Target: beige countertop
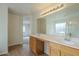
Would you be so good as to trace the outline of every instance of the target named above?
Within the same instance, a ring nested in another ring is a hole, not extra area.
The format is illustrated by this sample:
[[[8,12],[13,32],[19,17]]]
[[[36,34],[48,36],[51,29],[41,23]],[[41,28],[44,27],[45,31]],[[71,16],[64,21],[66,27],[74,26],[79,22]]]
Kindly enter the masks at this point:
[[[49,35],[41,34],[33,34],[29,35],[37,38],[38,38],[43,41],[53,42],[56,43],[67,46],[74,48],[79,49],[79,38],[71,38],[71,40],[70,41],[64,40],[64,37],[62,36]]]

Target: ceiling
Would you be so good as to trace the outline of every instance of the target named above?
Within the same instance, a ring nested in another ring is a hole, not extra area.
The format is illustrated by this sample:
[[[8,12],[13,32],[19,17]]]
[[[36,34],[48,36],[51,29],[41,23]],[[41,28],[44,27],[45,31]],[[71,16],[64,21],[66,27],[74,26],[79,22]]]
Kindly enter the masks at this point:
[[[31,14],[32,8],[32,4],[26,3],[27,4],[23,3],[12,3],[8,4],[10,14],[11,13],[24,15],[28,15]]]
[[[9,13],[17,14],[22,15],[32,15],[40,13],[44,11],[44,10],[49,8],[52,7],[52,8],[58,5],[59,4],[61,3],[7,3],[4,5],[7,5],[9,9]],[[1,5],[1,4],[0,3],[0,5]]]
[[[29,15],[42,12],[43,10],[51,6],[53,7],[57,5],[57,3],[10,3],[8,4],[7,4],[9,8],[9,12],[11,13],[23,15]]]
[[[35,15],[39,14],[44,11],[50,8],[51,6],[53,8],[57,6],[59,3],[9,3],[5,4],[2,4],[8,6],[9,10],[9,13],[21,15],[25,16],[23,18],[24,21],[23,22],[25,25],[27,23],[28,25],[30,20],[28,19],[32,17],[26,15],[33,15],[37,14]],[[2,5],[1,3],[0,5]],[[67,5],[68,5],[68,4],[67,3]],[[71,5],[71,4],[70,3],[70,5]]]

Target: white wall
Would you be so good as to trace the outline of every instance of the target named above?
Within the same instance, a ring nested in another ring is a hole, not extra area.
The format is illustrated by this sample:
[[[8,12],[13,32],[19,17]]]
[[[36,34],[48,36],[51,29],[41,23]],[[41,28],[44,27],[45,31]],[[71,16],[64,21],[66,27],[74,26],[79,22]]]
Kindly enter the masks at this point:
[[[9,14],[8,19],[9,17],[8,26],[9,26],[8,29],[9,29],[8,32],[9,44],[8,42],[9,46],[20,44],[24,43],[23,42],[23,23],[22,16],[11,14]]]
[[[8,52],[8,8],[5,6],[0,5],[0,55],[3,54],[9,53]]]

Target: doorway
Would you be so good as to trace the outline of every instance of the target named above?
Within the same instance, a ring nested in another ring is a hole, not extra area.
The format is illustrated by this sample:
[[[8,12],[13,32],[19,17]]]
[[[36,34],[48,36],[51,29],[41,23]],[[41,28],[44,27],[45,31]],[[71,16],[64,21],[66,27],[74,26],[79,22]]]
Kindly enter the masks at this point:
[[[28,17],[23,17],[23,44],[29,44],[29,39],[30,27],[30,21]]]

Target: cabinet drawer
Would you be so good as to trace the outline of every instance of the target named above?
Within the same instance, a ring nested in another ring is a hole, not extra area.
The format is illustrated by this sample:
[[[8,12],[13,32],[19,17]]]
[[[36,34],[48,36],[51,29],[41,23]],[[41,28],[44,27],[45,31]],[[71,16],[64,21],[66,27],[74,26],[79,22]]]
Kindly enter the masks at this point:
[[[60,45],[56,43],[51,43],[53,42],[49,43],[49,47],[50,45],[52,49],[53,48],[60,49]]]

